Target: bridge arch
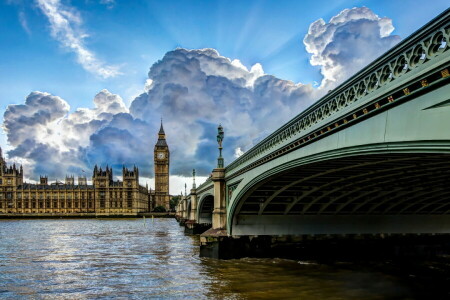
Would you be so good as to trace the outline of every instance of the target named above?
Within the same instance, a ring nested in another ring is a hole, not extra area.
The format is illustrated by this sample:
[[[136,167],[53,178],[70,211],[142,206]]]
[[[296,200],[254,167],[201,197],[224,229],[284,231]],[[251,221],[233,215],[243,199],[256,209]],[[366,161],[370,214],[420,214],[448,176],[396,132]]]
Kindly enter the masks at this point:
[[[212,224],[212,214],[214,207],[214,197],[212,193],[207,193],[202,195],[199,199],[199,201],[197,207],[197,214],[198,218],[197,222],[200,224]]]
[[[325,233],[349,234],[358,233],[407,233],[417,227],[424,232],[432,232],[449,231],[450,201],[450,141],[422,141],[406,146],[399,143],[388,143],[381,145],[367,145],[335,150],[297,159],[274,167],[266,166],[258,171],[259,175],[245,177],[234,192],[229,202],[227,228],[230,235],[320,234]]]
[[[186,219],[190,219],[191,215],[192,206],[191,204],[191,200],[190,198],[186,200]]]

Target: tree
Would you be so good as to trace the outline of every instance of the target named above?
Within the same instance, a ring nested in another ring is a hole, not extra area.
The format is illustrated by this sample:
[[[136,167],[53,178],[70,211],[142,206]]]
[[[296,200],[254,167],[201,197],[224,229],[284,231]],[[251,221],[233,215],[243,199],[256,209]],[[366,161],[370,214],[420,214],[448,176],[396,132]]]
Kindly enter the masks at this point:
[[[164,206],[156,206],[153,211],[156,212],[166,212],[166,210]]]
[[[175,209],[177,206],[180,200],[180,196],[173,196],[170,200],[170,208],[171,210],[175,210]]]

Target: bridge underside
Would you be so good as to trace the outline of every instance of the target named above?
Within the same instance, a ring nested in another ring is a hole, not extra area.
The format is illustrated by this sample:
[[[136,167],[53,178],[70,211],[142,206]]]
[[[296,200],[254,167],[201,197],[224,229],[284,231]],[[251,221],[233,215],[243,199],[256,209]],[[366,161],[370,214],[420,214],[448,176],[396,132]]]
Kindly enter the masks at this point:
[[[212,215],[214,204],[214,198],[212,195],[208,195],[200,202],[199,206],[198,223],[201,224],[212,224]]]
[[[231,228],[233,235],[345,234],[390,233],[450,233],[450,154],[385,153],[347,157],[309,164],[290,170],[267,179],[253,187],[242,199],[237,207]]]

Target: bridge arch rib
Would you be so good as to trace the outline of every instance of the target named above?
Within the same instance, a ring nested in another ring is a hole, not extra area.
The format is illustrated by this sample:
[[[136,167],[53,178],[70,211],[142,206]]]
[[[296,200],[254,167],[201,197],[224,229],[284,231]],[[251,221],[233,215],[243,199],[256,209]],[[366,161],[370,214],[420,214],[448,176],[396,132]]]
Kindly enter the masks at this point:
[[[202,195],[199,199],[199,201],[197,207],[197,214],[198,218],[197,222],[200,224],[212,224],[212,214],[214,207],[214,197],[212,193],[207,193]]]
[[[241,186],[231,198],[228,217],[228,232],[232,235],[322,234],[395,233],[435,233],[450,232],[450,141],[444,141],[445,146],[428,148],[419,146],[408,149],[404,148],[387,147],[370,151],[358,151],[358,147],[336,151],[290,162],[267,170]]]

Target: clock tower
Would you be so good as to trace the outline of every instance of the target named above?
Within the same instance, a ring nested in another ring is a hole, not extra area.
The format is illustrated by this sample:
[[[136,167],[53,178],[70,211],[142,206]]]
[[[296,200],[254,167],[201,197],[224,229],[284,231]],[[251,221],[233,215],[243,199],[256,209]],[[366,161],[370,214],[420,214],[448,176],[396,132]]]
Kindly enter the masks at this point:
[[[167,211],[170,209],[169,200],[170,202],[169,189],[169,163],[170,155],[169,148],[166,141],[165,134],[163,127],[162,120],[161,121],[161,126],[158,135],[158,140],[154,148],[154,157],[155,179],[155,206],[163,206]]]

